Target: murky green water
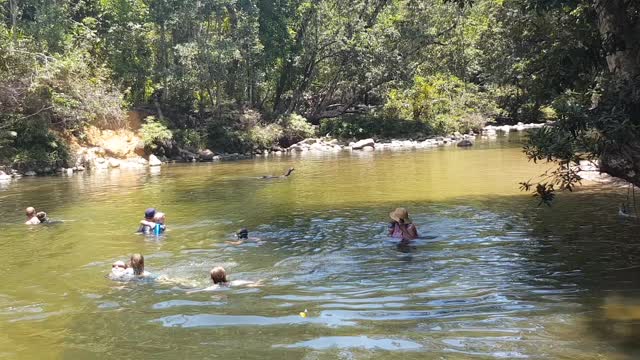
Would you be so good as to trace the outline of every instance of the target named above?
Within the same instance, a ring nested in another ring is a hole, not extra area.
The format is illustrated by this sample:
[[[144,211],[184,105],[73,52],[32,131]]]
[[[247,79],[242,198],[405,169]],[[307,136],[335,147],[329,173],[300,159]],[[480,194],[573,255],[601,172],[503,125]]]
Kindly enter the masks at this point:
[[[161,173],[108,172],[74,177],[22,179],[0,189],[0,358],[245,359],[508,359],[616,359],[635,356],[633,345],[640,332],[631,312],[616,321],[606,321],[608,299],[617,298],[631,304],[640,291],[638,234],[640,226],[615,216],[624,191],[590,190],[561,196],[553,209],[537,208],[531,196],[519,192],[517,183],[546,169],[526,162],[519,150],[517,140],[481,144],[470,150],[452,148],[413,152],[371,153],[162,167]],[[177,282],[118,283],[105,278],[112,262],[137,251],[145,254],[147,270]],[[431,238],[417,241],[411,248],[399,248],[384,235],[388,213],[397,206],[408,207],[421,233]],[[217,264],[225,266],[233,279],[264,280],[261,288],[239,287],[212,293],[188,293],[195,288],[209,286],[208,270]],[[158,239],[133,234],[145,208],[155,206],[168,214],[169,233]],[[62,225],[31,227],[21,225],[23,208],[30,205],[47,210],[52,218],[66,220]],[[266,243],[235,246],[224,244],[239,227],[246,227]],[[254,178],[260,175],[281,172],[292,165],[298,170],[290,179],[266,181]],[[306,319],[297,315],[307,309]]]

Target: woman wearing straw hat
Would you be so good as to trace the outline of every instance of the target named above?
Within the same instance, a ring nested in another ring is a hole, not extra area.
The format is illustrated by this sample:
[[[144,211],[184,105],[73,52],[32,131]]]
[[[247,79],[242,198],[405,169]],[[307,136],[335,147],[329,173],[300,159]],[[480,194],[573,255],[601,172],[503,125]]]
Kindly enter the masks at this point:
[[[417,230],[415,226],[412,222],[409,216],[408,211],[404,208],[396,208],[396,209],[389,214],[389,215],[393,221],[389,224],[389,235],[395,238],[400,238],[404,242],[412,240],[418,238]]]

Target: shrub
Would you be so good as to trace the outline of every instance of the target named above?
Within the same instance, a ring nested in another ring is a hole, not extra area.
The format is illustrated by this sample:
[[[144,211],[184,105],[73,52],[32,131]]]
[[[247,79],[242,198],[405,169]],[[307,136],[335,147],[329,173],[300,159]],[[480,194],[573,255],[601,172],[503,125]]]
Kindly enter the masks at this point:
[[[69,158],[69,153],[64,141],[54,133],[48,129],[48,123],[39,119],[26,119],[16,123],[15,127],[17,136],[11,145],[7,149],[12,160],[12,167],[22,171],[31,170],[41,170],[47,167],[54,169],[66,165]]]
[[[367,115],[369,116],[355,115],[350,115],[337,118],[325,119],[321,121],[319,130],[320,134],[346,139],[383,138],[383,139],[396,138],[413,138],[415,139],[424,138],[434,133],[430,125],[425,123],[386,117],[378,114]]]
[[[289,146],[307,138],[314,137],[317,133],[316,128],[303,117],[297,114],[292,114],[280,118],[278,122],[283,130],[283,131],[279,140],[280,145],[285,146]]]
[[[193,151],[201,150],[207,147],[207,135],[206,131],[201,131],[194,129],[184,129],[182,130],[173,130],[174,136],[177,143],[181,146],[192,150]]]
[[[276,124],[269,124],[265,126],[257,125],[249,130],[248,139],[253,150],[262,149],[269,149],[278,144],[284,133],[283,129],[280,125]]]
[[[173,133],[168,129],[166,125],[156,120],[156,117],[150,116],[145,119],[146,123],[141,126],[140,133],[142,139],[146,149],[152,151],[156,150],[161,143],[165,141],[171,140],[173,137]]]
[[[395,118],[405,120],[425,123],[436,133],[442,134],[451,133],[457,131],[466,132],[480,128],[488,121],[502,113],[489,92],[481,90],[477,85],[465,83],[456,77],[438,74],[430,77],[416,77],[412,86],[407,89],[391,89],[387,96],[387,101],[384,107],[384,118]]]

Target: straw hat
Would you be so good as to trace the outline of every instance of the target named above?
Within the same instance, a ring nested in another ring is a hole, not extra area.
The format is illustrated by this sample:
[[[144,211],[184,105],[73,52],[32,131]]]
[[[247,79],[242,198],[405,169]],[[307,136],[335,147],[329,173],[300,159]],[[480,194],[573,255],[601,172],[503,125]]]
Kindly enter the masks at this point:
[[[412,221],[409,216],[408,211],[404,208],[397,208],[389,214],[390,218],[398,222],[401,220],[405,223],[411,223]]]

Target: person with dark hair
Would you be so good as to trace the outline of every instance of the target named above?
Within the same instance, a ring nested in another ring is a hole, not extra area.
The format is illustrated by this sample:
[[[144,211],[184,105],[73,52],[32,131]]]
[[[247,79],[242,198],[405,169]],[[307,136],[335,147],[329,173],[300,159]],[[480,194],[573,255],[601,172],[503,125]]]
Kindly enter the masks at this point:
[[[166,227],[165,223],[166,217],[164,213],[158,211],[154,208],[148,208],[145,212],[145,219],[140,221],[140,226],[137,232],[142,233],[146,235],[152,234],[159,235],[165,231]]]
[[[279,176],[269,175],[262,176],[261,179],[270,179],[285,178],[289,177],[291,174],[295,169],[292,167],[290,168],[289,168],[287,172],[282,175]]]
[[[259,238],[253,237],[249,237],[249,233],[247,229],[245,228],[241,228],[235,235],[238,240],[236,241],[227,241],[225,242],[231,245],[241,245],[246,242],[253,242],[260,243],[263,241]]]

